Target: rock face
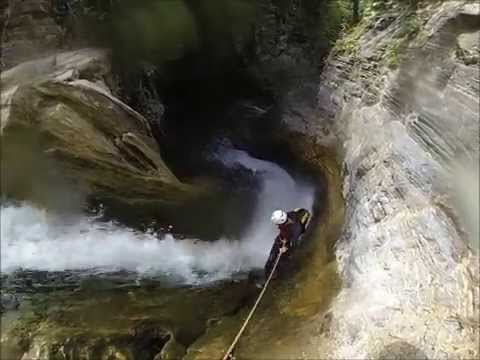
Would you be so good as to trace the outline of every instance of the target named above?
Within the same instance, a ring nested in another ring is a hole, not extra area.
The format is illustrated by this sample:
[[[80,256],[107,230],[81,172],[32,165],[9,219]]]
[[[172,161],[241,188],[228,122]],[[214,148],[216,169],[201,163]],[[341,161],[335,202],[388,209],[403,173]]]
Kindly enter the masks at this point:
[[[46,54],[55,52],[61,44],[63,37],[63,30],[55,20],[55,16],[54,1],[46,0],[28,0],[24,1],[12,0],[5,0],[0,3],[0,11],[2,15],[0,24],[2,31],[2,69],[9,68],[33,57],[38,57]]]
[[[288,139],[307,164],[321,167],[329,190],[321,200],[327,204],[296,272],[284,281],[273,284],[236,349],[236,358],[421,359],[478,358],[479,269],[477,256],[467,240],[478,241],[478,203],[468,204],[474,196],[464,182],[464,178],[474,179],[471,184],[478,185],[478,168],[466,166],[479,163],[479,100],[478,45],[480,6],[469,2],[424,3],[413,9],[395,1],[365,9],[365,19],[336,45],[324,69],[317,99],[305,99],[301,91],[289,96],[283,121],[291,132]],[[142,117],[111,96],[102,57],[96,50],[84,50],[21,65],[2,75],[2,139],[33,133],[35,148],[27,153],[33,167],[44,161],[52,168],[66,165],[72,178],[94,192],[114,193],[132,199],[188,193],[164,165],[153,146],[149,129]],[[69,332],[96,339],[125,337],[132,345],[137,337],[124,331],[150,319],[157,320],[162,346],[147,354],[159,359],[185,355],[187,359],[220,358],[241,325],[250,299],[241,288],[233,300],[214,293],[201,302],[196,298],[174,297],[169,303],[180,311],[164,313],[163,298],[157,293],[105,294],[101,305],[78,298],[67,298],[69,306],[50,310],[48,317],[24,328],[34,340],[26,357],[41,358],[41,351],[59,351],[57,344],[65,345]],[[101,343],[101,357],[128,359],[133,355],[115,341]],[[188,330],[198,320],[195,306],[211,307],[193,336]],[[165,322],[181,320],[182,334],[166,339],[172,330]],[[91,313],[104,316],[100,327],[96,317],[88,318],[78,329],[76,321]],[[11,165],[23,153],[18,148],[7,156]],[[112,304],[132,312],[120,318]],[[343,171],[340,177],[333,153],[338,153]],[[292,46],[288,41],[280,41],[275,46]],[[91,351],[81,345],[74,351]],[[212,299],[220,301],[218,307],[210,304]],[[118,175],[128,182],[117,184]],[[33,156],[47,152],[47,158]],[[334,250],[329,246],[339,238]],[[208,321],[208,331],[200,337]],[[18,181],[11,181],[13,191]],[[139,299],[147,305],[138,307]],[[185,308],[191,312],[184,319]]]
[[[320,70],[323,56],[327,54],[331,44],[341,27],[342,22],[346,14],[340,3],[335,1],[327,3],[314,0],[301,1],[297,0],[260,0],[258,4],[258,18],[255,24],[254,31],[255,42],[254,47],[255,55],[254,60],[258,63],[263,64],[265,68],[271,71],[277,70],[285,75],[288,71],[290,76],[299,75],[302,71],[311,70]]]
[[[23,63],[2,73],[2,177],[3,191],[11,197],[41,201],[51,197],[52,184],[56,191],[63,186],[72,194],[95,195],[121,198],[127,201],[146,200],[156,200],[167,203],[176,203],[191,195],[191,189],[178,181],[163,162],[147,121],[139,114],[114,96],[107,85],[112,83],[106,51],[96,49],[83,49]]]
[[[79,359],[110,360],[170,360],[183,358],[185,347],[189,345],[205,331],[205,326],[209,318],[218,318],[235,311],[241,306],[254,290],[252,286],[244,282],[233,284],[219,284],[219,286],[201,289],[191,288],[162,289],[158,284],[143,287],[139,286],[94,291],[81,289],[30,294],[27,301],[23,302],[19,309],[19,318],[9,331],[2,331],[0,353],[1,359],[20,359],[24,360],[49,359],[75,360]]]
[[[363,20],[356,32],[341,41],[333,52],[323,73],[319,94],[319,111],[314,118],[288,125],[302,132],[315,134],[319,142],[326,144],[342,143],[344,185],[343,191],[346,207],[346,216],[343,234],[337,245],[336,253],[344,287],[331,306],[331,335],[321,341],[329,350],[326,354],[312,346],[306,352],[314,357],[349,358],[401,357],[406,346],[417,350],[412,351],[430,359],[478,357],[478,263],[468,246],[468,239],[479,239],[468,218],[461,218],[462,207],[455,207],[455,197],[464,190],[455,186],[455,166],[465,160],[468,164],[479,164],[479,98],[478,39],[480,27],[480,8],[477,3],[447,2],[440,5],[408,9],[393,5],[390,10]],[[469,208],[470,212],[478,213],[478,203]]]
[[[347,13],[341,1],[291,0],[263,0],[258,2],[259,15],[254,27],[254,53],[252,64],[258,68],[258,77],[266,82],[265,86],[269,87],[278,96],[282,98],[281,102],[283,116],[293,122],[297,121],[302,122],[305,118],[315,117],[316,96],[318,84],[318,79],[325,57],[331,48],[332,44],[337,37]]]
[[[342,233],[334,249],[341,288],[330,303],[314,306],[332,294],[332,284],[325,280],[326,262],[320,260],[318,248],[312,249],[300,272],[288,282],[276,285],[260,307],[236,350],[235,358],[411,359],[478,358],[479,285],[478,249],[471,245],[478,241],[478,210],[479,110],[478,35],[480,28],[480,8],[477,4],[461,2],[427,3],[411,8],[396,2],[388,2],[380,12],[366,8],[366,18],[335,46],[323,71],[319,89],[317,106],[309,108],[306,102],[298,103],[297,117],[285,112],[284,123],[290,130],[303,135],[304,156],[314,163],[325,164],[324,159],[306,150],[314,148],[305,140],[313,137],[313,142],[336,150],[341,160],[345,217]],[[218,343],[222,341],[225,349],[233,337],[221,326],[192,347],[190,358],[219,357]],[[328,231],[323,229],[312,240],[325,243]],[[329,213],[338,204],[334,202],[320,221],[331,222]],[[470,196],[470,202],[456,200]],[[332,168],[323,171],[331,176]]]
[[[16,309],[19,305],[19,303],[17,297],[13,294],[5,292],[1,292],[0,295],[0,311],[11,310]]]
[[[305,359],[324,358],[325,352],[321,356],[307,350],[320,339],[328,334],[331,315],[325,313],[330,303],[337,293],[341,285],[331,247],[340,234],[343,218],[343,203],[340,190],[341,180],[340,173],[334,154],[326,148],[316,145],[315,140],[286,132],[286,143],[301,156],[306,165],[319,170],[323,178],[319,180],[319,188],[318,201],[324,206],[323,210],[316,212],[317,217],[312,224],[311,231],[305,239],[302,247],[297,250],[292,266],[287,274],[273,281],[251,320],[234,353],[237,359]],[[211,323],[205,335],[188,347],[185,359],[192,360],[213,359],[222,358],[243,323],[254,301],[254,298],[238,314],[229,318],[223,318]]]

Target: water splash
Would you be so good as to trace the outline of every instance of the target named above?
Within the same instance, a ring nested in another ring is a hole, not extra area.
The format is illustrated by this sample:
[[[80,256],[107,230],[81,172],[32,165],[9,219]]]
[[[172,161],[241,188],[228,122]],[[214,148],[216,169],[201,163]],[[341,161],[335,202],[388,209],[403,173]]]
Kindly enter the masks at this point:
[[[162,274],[172,278],[181,283],[198,284],[227,278],[234,274],[263,266],[276,233],[269,220],[270,212],[277,208],[313,207],[313,186],[298,183],[284,170],[274,163],[253,158],[246,152],[222,146],[213,158],[230,168],[243,167],[250,169],[259,179],[261,184],[254,219],[241,239],[224,239],[213,242],[206,242],[196,239],[177,240],[170,234],[159,240],[153,233],[143,233],[112,223],[103,223],[92,217],[83,216],[68,220],[27,204],[17,205],[1,205],[1,271],[7,273],[20,269],[55,271],[99,269],[106,271],[128,270],[144,274]]]
[[[251,256],[255,258],[254,266],[263,266],[277,232],[277,231],[270,221],[270,216],[273,211],[277,209],[292,209],[301,207],[312,211],[314,200],[314,194],[315,190],[313,185],[299,179],[294,180],[287,171],[276,164],[268,161],[258,159],[250,156],[248,152],[236,149],[226,142],[219,143],[213,155],[214,159],[221,162],[224,166],[232,168],[239,167],[243,167],[250,170],[259,178],[261,187],[258,197],[258,201],[255,209],[253,209],[255,216],[253,217],[254,221],[250,224],[248,230],[243,237],[242,244]]]

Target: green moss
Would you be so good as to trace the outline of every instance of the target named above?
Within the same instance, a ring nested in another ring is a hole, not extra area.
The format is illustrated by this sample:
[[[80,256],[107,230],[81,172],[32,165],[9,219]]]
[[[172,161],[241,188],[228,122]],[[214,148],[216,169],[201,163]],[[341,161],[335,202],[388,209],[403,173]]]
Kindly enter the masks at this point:
[[[411,14],[407,15],[406,19],[401,22],[402,26],[399,31],[395,34],[394,39],[389,45],[386,49],[384,55],[385,64],[389,67],[394,68],[398,67],[401,62],[405,59],[407,53],[408,45],[418,34],[420,30],[420,23],[418,18],[415,13],[412,12]]]
[[[400,50],[402,47],[402,42],[401,40],[397,40],[393,42],[392,42],[390,46],[386,49],[384,57],[385,62],[387,66],[391,68],[395,68],[399,65],[400,61]]]
[[[379,16],[387,11],[389,5],[386,0],[365,0],[361,2],[361,10],[362,18],[360,22],[356,24],[346,21],[342,32],[343,36],[336,42],[335,49],[338,54],[345,55],[353,55],[358,49],[358,43],[363,34],[369,29],[373,27],[374,23],[379,20]],[[394,40],[385,48],[384,59],[387,65],[391,67],[396,67],[401,62],[403,55],[409,43],[418,33],[421,27],[420,22],[415,12],[416,6],[416,2],[402,1],[397,2],[406,10],[411,10],[400,21],[401,27],[393,38]]]
[[[343,35],[341,39],[337,41],[334,49],[338,54],[347,55],[351,55],[355,53],[358,49],[358,42],[360,38],[366,30],[368,26],[368,21],[364,19],[359,23],[352,27],[345,27],[343,31]]]
[[[394,37],[403,38],[407,40],[410,40],[417,34],[420,29],[420,23],[416,13],[410,13],[405,20],[401,22],[403,24],[401,29],[400,32]]]
[[[329,48],[333,47],[340,34],[344,24],[348,17],[349,11],[347,4],[344,0],[338,0],[336,1],[322,2],[316,22],[317,26],[314,30],[316,47]]]
[[[376,15],[376,14],[380,12],[385,11],[386,7],[386,1],[384,0],[364,0],[362,3],[362,7],[361,11],[363,19],[364,18],[369,18]]]
[[[151,350],[150,344],[142,342],[147,338],[156,340],[171,336],[170,340],[176,340],[178,344],[172,342],[166,351],[180,353],[184,347],[189,345],[205,332],[207,321],[235,313],[248,300],[259,291],[246,281],[237,283],[223,283],[203,289],[191,288],[172,288],[166,289],[159,286],[149,285],[141,288],[133,287],[127,290],[119,288],[100,291],[96,289],[79,289],[75,292],[63,291],[32,295],[31,299],[21,305],[18,317],[6,336],[14,342],[17,349],[15,353],[8,353],[3,358],[15,358],[18,353],[19,357],[35,344],[41,347],[49,359],[64,359],[58,349],[62,346],[69,351],[76,352],[91,353],[99,351],[103,354],[112,346],[126,353],[130,350],[137,355],[141,351]],[[136,358],[154,358],[137,356]]]
[[[479,51],[472,51],[470,52],[460,48],[457,48],[455,52],[456,57],[462,61],[465,65],[474,65],[479,63],[480,61]]]

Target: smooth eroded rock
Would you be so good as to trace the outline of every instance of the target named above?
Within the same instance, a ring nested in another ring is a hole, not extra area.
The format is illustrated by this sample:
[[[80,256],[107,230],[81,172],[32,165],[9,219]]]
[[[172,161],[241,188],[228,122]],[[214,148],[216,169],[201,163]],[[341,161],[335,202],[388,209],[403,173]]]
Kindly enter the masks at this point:
[[[112,95],[107,84],[110,76],[106,52],[101,50],[85,49],[22,64],[1,74],[5,85],[2,89],[2,178],[5,194],[17,198],[44,202],[50,199],[74,195],[81,197],[89,195],[120,198],[124,201],[156,201],[167,204],[180,203],[193,195],[193,189],[179,181],[163,162],[147,121],[138,113]]]

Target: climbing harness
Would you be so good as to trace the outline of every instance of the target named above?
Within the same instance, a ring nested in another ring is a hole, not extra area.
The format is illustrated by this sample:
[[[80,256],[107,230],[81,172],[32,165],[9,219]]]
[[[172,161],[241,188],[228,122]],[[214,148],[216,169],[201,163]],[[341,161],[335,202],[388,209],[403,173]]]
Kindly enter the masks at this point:
[[[236,336],[234,340],[230,346],[222,359],[223,360],[228,360],[234,358],[230,355],[237,344],[240,338],[247,326],[262,298],[270,282],[278,264],[280,259],[284,252],[280,251],[277,257],[271,272],[270,273],[255,303],[250,312]]]

